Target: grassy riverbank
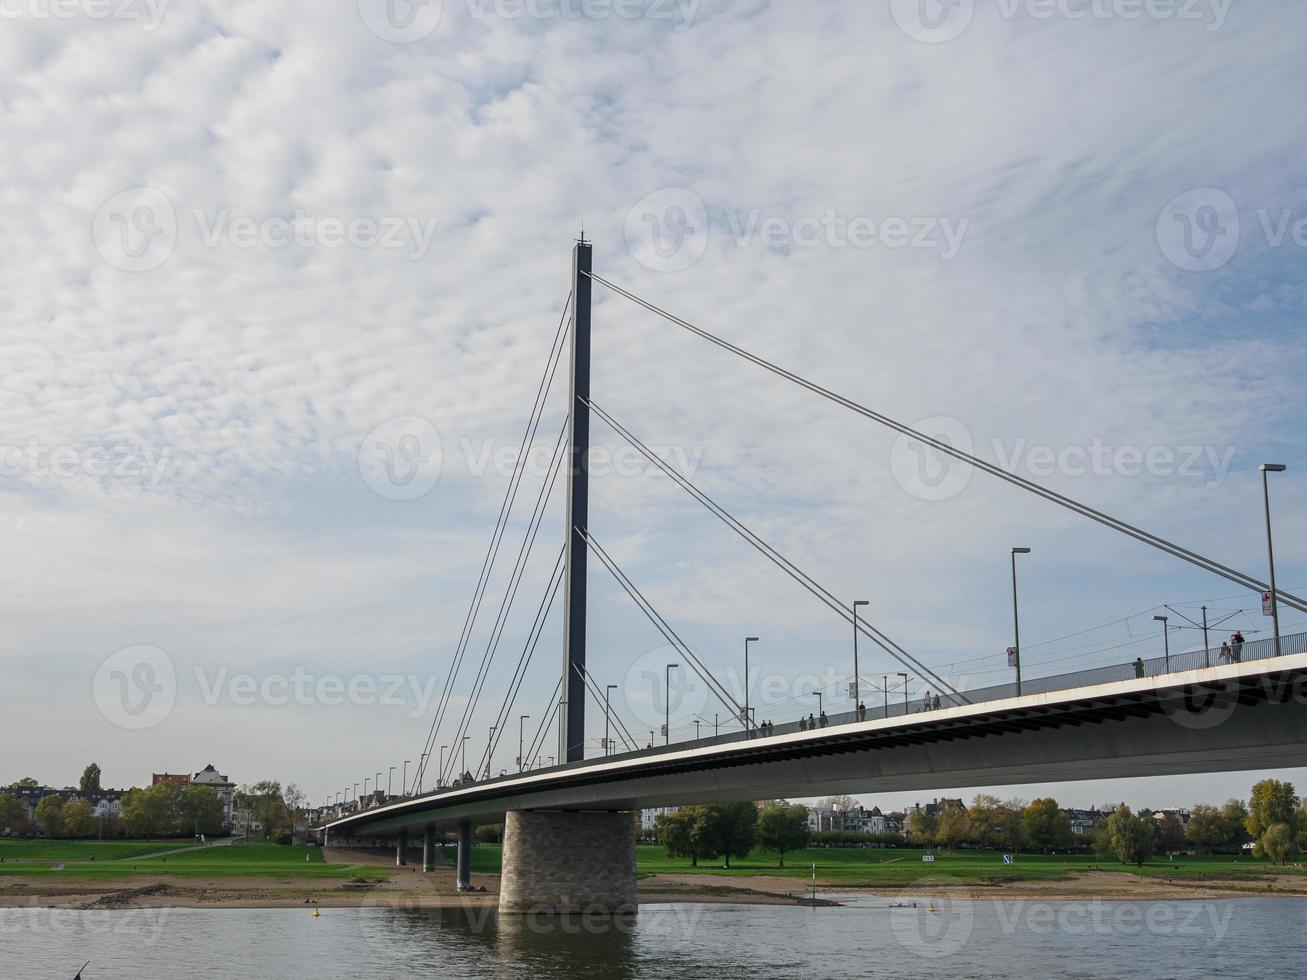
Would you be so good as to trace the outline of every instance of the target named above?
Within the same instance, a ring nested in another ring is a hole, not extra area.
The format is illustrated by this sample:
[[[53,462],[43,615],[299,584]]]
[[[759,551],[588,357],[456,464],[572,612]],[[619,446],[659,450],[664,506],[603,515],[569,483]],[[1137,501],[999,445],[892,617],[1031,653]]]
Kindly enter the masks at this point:
[[[252,843],[222,844],[196,848],[185,842],[4,842],[0,842],[0,906],[57,904],[72,908],[121,907],[127,904],[192,907],[288,907],[310,903],[344,907],[391,903],[430,906],[471,901],[494,904],[502,855],[498,845],[476,845],[472,857],[473,882],[488,889],[482,896],[459,896],[453,882],[453,847],[440,854],[437,874],[424,875],[415,864],[397,870],[391,851],[353,852]],[[886,896],[950,892],[968,897],[1037,896],[1052,900],[1108,898],[1143,900],[1307,894],[1307,874],[1301,866],[1278,867],[1246,857],[1156,857],[1138,869],[1084,855],[1018,854],[1010,865],[999,852],[936,852],[928,863],[918,849],[809,849],[787,854],[783,869],[774,853],[758,851],[724,869],[720,860],[694,867],[688,860],[668,857],[660,845],[640,845],[636,858],[643,901],[791,902],[811,891],[815,866],[816,890],[835,896],[842,892]]]

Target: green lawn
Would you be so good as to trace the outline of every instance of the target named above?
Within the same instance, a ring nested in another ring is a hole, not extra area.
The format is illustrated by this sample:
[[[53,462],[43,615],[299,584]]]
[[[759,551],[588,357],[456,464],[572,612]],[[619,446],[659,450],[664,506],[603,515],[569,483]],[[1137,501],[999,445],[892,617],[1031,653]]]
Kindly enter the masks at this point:
[[[112,878],[140,874],[186,877],[276,876],[385,879],[391,875],[390,869],[325,863],[320,848],[256,843],[239,843],[228,846],[211,846],[162,858],[135,860],[134,855],[153,853],[188,842],[164,843],[114,842],[121,846],[115,857],[99,855],[94,863],[68,864],[57,872],[49,863],[42,865],[0,864],[0,875],[61,875],[72,878]],[[82,860],[71,856],[79,845],[62,842],[13,842],[17,853],[7,851],[6,856],[37,860]]]
[[[1205,877],[1209,879],[1247,878],[1269,873],[1302,873],[1302,869],[1273,867],[1268,862],[1230,856],[1154,858],[1138,869],[1114,861],[1104,862],[1091,855],[1057,855],[1017,854],[1012,865],[1004,864],[1001,852],[934,851],[935,861],[924,863],[922,849],[811,848],[785,855],[785,868],[779,868],[777,854],[756,850],[743,860],[732,860],[730,870],[725,870],[720,859],[693,868],[688,859],[669,858],[659,845],[640,845],[636,854],[639,873],[698,873],[727,877],[757,875],[811,878],[815,862],[817,880],[852,885],[904,885],[928,876],[947,876],[978,884],[989,879],[1002,880],[1052,878],[1089,870],[1125,871],[1155,877]]]
[[[0,855],[6,862],[14,860],[59,861],[114,860],[134,857],[179,847],[190,846],[191,841],[76,841],[18,840],[0,839]]]
[[[758,850],[724,870],[720,859],[693,868],[688,859],[670,858],[660,845],[641,845],[636,849],[639,874],[684,873],[730,878],[763,875],[809,880],[815,863],[818,882],[854,886],[904,886],[926,877],[949,877],[970,883],[1004,880],[1053,878],[1095,869],[1130,872],[1153,877],[1191,877],[1211,880],[1253,878],[1270,873],[1305,873],[1301,867],[1273,867],[1267,862],[1229,856],[1153,858],[1140,870],[1090,856],[1018,854],[1013,865],[1004,865],[1000,852],[936,851],[934,863],[924,863],[922,849],[812,848],[786,855],[785,868],[779,868],[776,854]],[[250,843],[208,847],[163,858],[141,860],[138,856],[189,844],[185,841],[146,842],[132,841],[94,842],[0,841],[0,876],[30,875],[101,879],[150,874],[185,878],[250,876],[265,877],[384,880],[394,873],[389,867],[326,864],[319,848]],[[474,848],[471,862],[474,873],[499,873],[501,865],[500,846],[481,844]],[[453,863],[455,848],[448,847],[441,866]],[[69,863],[58,872],[52,868],[56,862],[88,862],[94,854],[94,863]],[[34,865],[13,863],[19,859],[46,862]]]

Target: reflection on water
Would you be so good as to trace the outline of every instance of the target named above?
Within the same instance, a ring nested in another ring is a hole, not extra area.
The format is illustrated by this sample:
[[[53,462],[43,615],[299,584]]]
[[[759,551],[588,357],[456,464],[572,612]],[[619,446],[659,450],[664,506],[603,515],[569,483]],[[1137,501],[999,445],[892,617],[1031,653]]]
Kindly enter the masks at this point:
[[[469,906],[429,911],[413,908],[327,909],[315,920],[309,910],[146,910],[78,912],[37,909],[0,910],[0,977],[71,978],[86,959],[92,962],[83,980],[174,978],[193,980],[332,980],[365,976],[443,978],[694,978],[877,976],[925,978],[1132,978],[1280,977],[1292,974],[1307,952],[1301,922],[1307,906],[1292,899],[1145,903],[928,900],[916,909],[890,908],[888,901],[868,897],[837,908],[710,905],[645,906],[637,917],[616,920],[600,917],[500,916],[492,909]]]

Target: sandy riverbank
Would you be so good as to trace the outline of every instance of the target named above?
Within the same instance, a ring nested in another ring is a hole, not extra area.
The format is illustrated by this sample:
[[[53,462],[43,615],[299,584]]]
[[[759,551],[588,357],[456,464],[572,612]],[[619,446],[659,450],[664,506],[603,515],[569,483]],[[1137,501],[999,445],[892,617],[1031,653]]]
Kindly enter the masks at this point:
[[[16,877],[0,880],[0,908],[112,909],[117,908],[321,908],[393,907],[423,909],[496,905],[499,877],[479,874],[474,879],[486,892],[458,894],[451,870],[443,869],[429,876],[410,868],[383,882],[367,883],[335,879],[280,877],[187,878],[143,875],[112,881]],[[963,898],[976,900],[1039,899],[1050,901],[1095,901],[1205,900],[1256,897],[1307,897],[1307,880],[1292,876],[1271,876],[1251,881],[1210,881],[1144,878],[1121,872],[1090,872],[1059,880],[1021,881],[962,886],[945,879],[898,888],[817,882],[817,893],[832,898],[884,898],[887,903],[905,898]],[[798,904],[811,889],[802,879],[756,876],[724,878],[691,874],[662,874],[640,879],[640,903]]]

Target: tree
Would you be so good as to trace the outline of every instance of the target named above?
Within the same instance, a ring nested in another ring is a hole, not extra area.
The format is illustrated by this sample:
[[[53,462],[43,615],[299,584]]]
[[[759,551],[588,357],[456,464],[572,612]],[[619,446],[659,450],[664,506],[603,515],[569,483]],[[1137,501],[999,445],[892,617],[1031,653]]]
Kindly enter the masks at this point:
[[[926,847],[930,846],[935,842],[938,828],[938,821],[935,815],[929,813],[923,809],[917,809],[910,814],[905,822],[905,832],[913,845]]]
[[[1190,845],[1202,853],[1210,853],[1214,848],[1226,845],[1228,829],[1223,820],[1221,811],[1213,805],[1199,803],[1191,808],[1189,824],[1185,832],[1185,838]]]
[[[131,838],[153,838],[173,835],[187,830],[182,825],[180,813],[180,802],[184,787],[169,783],[157,783],[147,788],[131,790],[123,800],[122,809],[122,820],[124,832]]]
[[[203,834],[209,836],[220,834],[224,828],[224,817],[222,797],[210,787],[199,785],[191,785],[183,788],[175,797],[176,821],[173,828],[177,832],[188,832],[195,835]]]
[[[966,842],[970,839],[972,833],[967,812],[960,807],[945,804],[938,817],[936,839],[940,845],[949,849]]]
[[[63,830],[63,801],[58,795],[49,795],[41,799],[36,807],[35,816],[42,833],[49,838],[54,838],[60,836]]]
[[[30,776],[26,776],[10,784],[11,789],[37,788],[41,785],[37,780]]]
[[[1282,865],[1286,863],[1296,850],[1293,830],[1288,823],[1276,823],[1267,828],[1257,843],[1256,851],[1262,856],[1268,857],[1273,863]]]
[[[95,835],[97,828],[97,822],[92,808],[89,802],[80,800],[64,806],[62,811],[63,835],[69,838],[87,838]]]
[[[995,796],[980,793],[974,798],[968,812],[971,833],[970,840],[982,848],[994,848],[1005,844],[1010,833],[1009,814],[1006,806]]]
[[[1056,800],[1049,798],[1041,798],[1033,801],[1027,806],[1022,816],[1024,836],[1031,846],[1046,852],[1061,847],[1068,847],[1071,835],[1070,819],[1059,807]]]
[[[1152,855],[1156,842],[1155,821],[1135,815],[1123,802],[1112,813],[1103,824],[1103,832],[1107,834],[1113,852],[1122,863],[1133,863],[1140,867]]]
[[[1291,783],[1269,779],[1260,781],[1253,786],[1248,805],[1249,814],[1245,821],[1245,829],[1252,839],[1259,841],[1271,826],[1282,823],[1289,826],[1291,835],[1295,835],[1298,829],[1298,802],[1294,787]]]
[[[79,783],[79,788],[82,793],[98,792],[101,788],[101,770],[97,763],[91,762],[84,770]]]
[[[27,807],[17,799],[0,793],[0,834],[7,832],[16,832],[20,825],[27,820]]]
[[[1228,846],[1240,847],[1251,839],[1246,828],[1246,824],[1249,814],[1246,804],[1241,800],[1231,798],[1220,808],[1221,820],[1224,831],[1224,844]]]
[[[712,818],[704,806],[690,806],[673,813],[659,815],[655,822],[655,833],[669,856],[688,858],[696,868],[700,859],[708,860],[720,854],[719,844]]]
[[[719,843],[720,852],[724,855],[726,868],[730,868],[730,860],[733,856],[742,859],[746,859],[757,843],[758,809],[752,802],[708,806],[707,810],[714,813]]]
[[[1157,822],[1157,830],[1158,842],[1162,850],[1168,853],[1183,850],[1185,842],[1185,831],[1183,825],[1174,813],[1165,813]]]
[[[763,848],[777,852],[779,856],[779,867],[784,867],[784,856],[786,852],[802,849],[809,844],[810,833],[807,821],[807,808],[801,805],[780,802],[770,804],[763,808],[758,817],[758,840]]]

